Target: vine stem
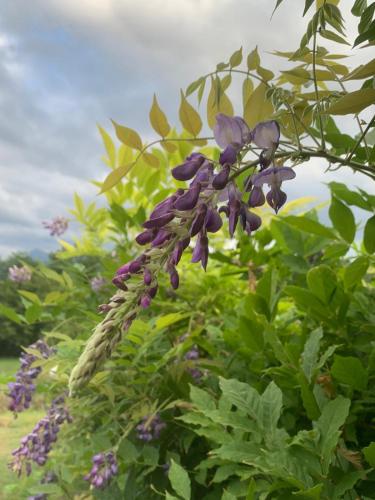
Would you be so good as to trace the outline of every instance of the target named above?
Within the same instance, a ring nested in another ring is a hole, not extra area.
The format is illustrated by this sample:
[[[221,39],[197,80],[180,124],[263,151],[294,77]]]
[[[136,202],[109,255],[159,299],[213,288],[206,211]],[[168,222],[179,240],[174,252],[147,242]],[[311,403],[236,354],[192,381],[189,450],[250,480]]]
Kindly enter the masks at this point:
[[[375,114],[370,120],[368,124],[367,125],[366,129],[362,130],[362,132],[360,136],[352,150],[348,156],[346,160],[349,161],[350,161],[355,152],[360,145],[362,141],[365,137],[373,123],[375,119]]]
[[[316,74],[316,48],[317,34],[316,30],[314,30],[313,41],[313,52],[312,57],[313,71],[313,75],[314,87],[316,99],[318,114],[319,127],[320,131],[321,141],[321,146],[324,151],[325,149],[325,142],[323,130],[323,124],[321,114],[321,109],[319,97],[317,81]]]

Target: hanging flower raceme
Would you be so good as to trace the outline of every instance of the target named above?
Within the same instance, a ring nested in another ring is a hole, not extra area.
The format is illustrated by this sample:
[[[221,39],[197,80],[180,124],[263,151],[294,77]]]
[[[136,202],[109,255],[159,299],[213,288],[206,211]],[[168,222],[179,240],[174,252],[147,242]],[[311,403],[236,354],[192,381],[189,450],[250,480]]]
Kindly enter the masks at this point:
[[[108,452],[106,453],[101,453],[94,455],[92,459],[93,465],[90,472],[84,477],[85,480],[90,482],[92,488],[99,489],[103,489],[107,487],[111,481],[113,477],[118,474],[118,466],[116,458],[113,452]]]
[[[56,442],[61,425],[66,422],[71,423],[72,419],[68,411],[64,405],[65,398],[62,395],[53,401],[46,416],[41,419],[35,426],[31,433],[22,438],[20,446],[12,452],[13,458],[12,462],[9,464],[9,468],[20,476],[23,472],[30,476],[32,470],[32,463],[42,466],[47,462],[48,455],[52,448],[53,443]]]
[[[266,196],[267,202],[275,211],[277,213],[287,200],[287,194],[281,190],[282,182],[293,179],[296,175],[293,169],[289,167],[279,167],[273,166],[268,168],[253,176],[252,182],[254,186],[254,189],[261,189],[264,184],[268,185],[270,189]]]
[[[164,423],[158,413],[152,416],[147,416],[143,417],[140,423],[136,426],[137,435],[138,439],[145,442],[148,442],[159,439],[160,435],[162,431],[166,426],[165,421]]]
[[[27,282],[31,280],[32,273],[30,269],[28,267],[24,266],[17,266],[15,265],[8,268],[8,276],[9,280],[18,283],[22,283]]]
[[[61,216],[56,217],[50,221],[43,221],[42,223],[45,228],[49,230],[51,236],[60,236],[65,233],[68,228],[68,219],[65,218]]]
[[[20,355],[20,368],[17,372],[15,377],[17,381],[8,383],[9,394],[8,395],[11,399],[8,408],[15,413],[19,413],[25,410],[30,406],[33,394],[36,388],[34,382],[42,370],[41,367],[32,367],[32,365],[38,358],[36,355],[25,352]],[[47,359],[55,353],[55,349],[50,347],[43,340],[39,340],[35,343],[30,345],[28,348],[39,351],[42,358]]]
[[[261,218],[249,209],[261,205],[266,201],[261,186],[271,180],[269,176],[258,177],[253,174],[244,191],[251,190],[249,203],[244,203],[243,198],[244,193],[240,191],[234,179],[238,171],[238,165],[233,165],[241,160],[241,152],[246,153],[252,139],[261,149],[264,158],[260,157],[261,175],[267,158],[272,160],[279,142],[280,132],[277,123],[273,121],[261,123],[251,132],[244,120],[239,117],[230,117],[219,113],[214,130],[215,139],[223,150],[218,164],[200,153],[193,153],[181,164],[172,169],[172,174],[178,181],[191,181],[186,189],[178,189],[155,207],[143,225],[143,231],[135,238],[137,243],[145,248],[142,254],[132,261],[121,266],[117,271],[113,280],[118,290],[108,303],[99,307],[100,312],[106,313],[106,317],[96,328],[71,375],[69,384],[71,393],[86,383],[109,356],[123,333],[127,331],[141,309],[149,308],[158,290],[158,277],[161,270],[169,274],[171,287],[177,290],[180,281],[178,272],[176,268],[184,251],[193,243],[192,262],[201,264],[206,270],[209,256],[209,234],[219,231],[223,223],[221,213],[228,217],[229,232],[232,238],[239,222],[245,232],[250,235],[261,226]],[[281,206],[280,185],[272,180],[271,193],[267,195],[268,202],[277,209]]]

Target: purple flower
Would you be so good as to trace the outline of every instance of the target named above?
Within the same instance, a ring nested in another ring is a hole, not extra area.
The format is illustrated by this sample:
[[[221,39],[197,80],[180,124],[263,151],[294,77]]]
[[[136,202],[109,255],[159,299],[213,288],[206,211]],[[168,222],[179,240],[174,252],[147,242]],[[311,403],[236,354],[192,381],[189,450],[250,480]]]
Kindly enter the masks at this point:
[[[245,121],[240,117],[232,117],[219,113],[216,117],[216,123],[214,129],[214,136],[217,143],[221,148],[225,149],[228,145],[241,147],[251,141],[251,132]]]
[[[150,219],[143,224],[143,227],[147,229],[157,229],[162,227],[169,223],[174,217],[174,214],[169,212],[154,218]]]
[[[21,283],[27,282],[31,280],[32,273],[30,269],[25,266],[21,266],[19,267],[15,265],[8,268],[8,279],[14,282]]]
[[[50,235],[53,236],[61,236],[68,228],[68,219],[65,218],[61,216],[56,217],[50,221],[43,221],[42,223],[44,227],[50,231]]]
[[[206,216],[207,212],[207,205],[203,203],[198,207],[195,217],[193,220],[190,230],[190,236],[192,237],[199,233],[199,232],[202,228],[205,221]]]
[[[99,292],[103,286],[107,283],[106,279],[100,276],[96,276],[90,280],[90,284],[91,288],[94,292]]]
[[[184,163],[172,169],[172,174],[174,178],[178,180],[185,181],[192,179],[197,173],[200,168],[205,161],[205,157],[199,153],[192,153],[186,160]]]
[[[263,192],[262,187],[258,186],[254,186],[251,191],[250,194],[248,204],[251,207],[257,207],[262,206],[265,202],[265,196]]]
[[[97,489],[103,489],[107,487],[111,481],[114,476],[118,474],[118,466],[116,458],[113,452],[108,452],[106,453],[101,453],[94,455],[92,459],[93,465],[90,472],[83,478],[88,481],[89,481],[92,486]]]
[[[171,266],[169,270],[170,278],[170,282],[173,289],[177,289],[179,286],[179,275],[175,267],[173,266]]]
[[[219,190],[224,189],[227,185],[230,173],[230,167],[229,165],[225,165],[219,173],[215,175],[212,181],[212,185],[214,189]]]
[[[148,230],[144,231],[141,233],[135,238],[137,243],[141,245],[145,245],[149,243],[155,238],[157,230],[155,229],[151,230]]]
[[[219,159],[219,163],[222,165],[232,165],[236,162],[238,153],[241,148],[240,146],[235,146],[231,144],[229,144],[220,155]]]
[[[261,225],[261,218],[257,215],[249,211],[245,204],[243,203],[242,202],[240,211],[241,223],[243,228],[249,235],[254,231],[258,229]]]
[[[147,416],[143,417],[140,423],[136,426],[137,436],[141,441],[149,442],[158,439],[160,436],[161,432],[166,426],[165,422],[162,421],[158,413],[153,416]]]
[[[256,125],[252,132],[252,139],[255,144],[260,148],[264,150],[276,150],[278,146],[280,137],[280,128],[277,122],[273,120],[269,121],[261,122]]]
[[[192,257],[191,262],[195,263],[197,262],[201,262],[201,264],[204,270],[206,270],[208,259],[208,241],[207,237],[205,233],[200,232],[198,236],[195,248],[194,248]]]
[[[214,233],[218,231],[219,231],[222,226],[222,220],[217,210],[213,208],[209,208],[206,215],[205,222],[205,227],[206,231]]]
[[[264,170],[253,176],[253,185],[256,187],[260,187],[266,184],[270,187],[270,191],[267,193],[266,197],[268,204],[275,210],[276,214],[286,201],[287,197],[285,193],[281,189],[282,182],[293,179],[296,175],[293,169],[289,167],[277,167],[273,166]]]
[[[66,422],[71,423],[72,419],[64,404],[65,397],[61,396],[53,401],[46,415],[36,424],[31,433],[22,438],[20,446],[12,452],[13,458],[12,462],[9,464],[9,468],[15,472],[20,476],[24,471],[27,476],[31,474],[33,462],[40,466],[44,465],[48,459],[48,455],[52,448],[52,444],[56,441],[61,425]]]
[[[29,407],[36,388],[33,382],[41,372],[41,367],[32,367],[32,364],[38,359],[36,355],[25,352],[20,355],[20,368],[16,374],[16,381],[8,383],[9,393],[8,395],[11,399],[8,409],[16,414],[23,411]],[[47,359],[53,354],[55,353],[55,349],[49,347],[43,340],[38,340],[37,342],[29,346],[31,349],[38,350],[40,353],[42,358]]]
[[[192,210],[196,205],[198,201],[199,196],[201,189],[201,183],[197,183],[189,189],[180,197],[179,197],[175,203],[175,208],[181,211]]]
[[[195,360],[199,359],[199,351],[197,346],[195,344],[190,350],[186,352],[184,357],[186,361],[187,360]]]

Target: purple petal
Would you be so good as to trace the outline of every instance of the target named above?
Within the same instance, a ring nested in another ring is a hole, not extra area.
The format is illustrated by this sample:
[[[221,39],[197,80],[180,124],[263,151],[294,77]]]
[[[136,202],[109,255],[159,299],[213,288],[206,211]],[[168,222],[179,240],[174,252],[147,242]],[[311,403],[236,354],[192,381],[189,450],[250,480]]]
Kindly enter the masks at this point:
[[[174,213],[167,213],[163,215],[160,215],[162,216],[156,218],[150,219],[143,224],[143,227],[147,229],[161,228],[162,227],[169,223],[174,217]]]
[[[179,286],[179,276],[177,270],[174,268],[173,268],[169,271],[170,275],[170,282],[173,289],[177,289]]]
[[[205,157],[199,153],[192,153],[187,159],[184,163],[172,169],[172,174],[174,178],[178,180],[185,181],[190,179],[194,177],[205,160]]]
[[[220,147],[224,149],[230,144],[234,145],[236,144],[241,146],[248,142],[250,137],[250,131],[247,125],[242,118],[238,117],[232,117],[219,113],[216,117],[216,123],[214,129],[214,136],[217,143]]]
[[[236,147],[231,144],[230,143],[220,155],[219,161],[221,165],[223,165],[227,164],[231,165],[235,163],[237,159],[237,154],[240,148]]]
[[[150,306],[151,302],[151,297],[147,294],[146,294],[141,297],[140,304],[142,308],[148,308]]]
[[[163,244],[171,238],[172,235],[173,234],[163,229],[162,229],[160,230],[159,230],[155,238],[152,242],[152,247],[155,247],[163,245]]]
[[[225,165],[219,173],[215,175],[212,181],[212,185],[214,189],[219,190],[224,189],[228,182],[229,177],[230,173],[230,167],[229,165]]]
[[[257,207],[262,206],[265,202],[265,196],[263,192],[262,187],[256,186],[254,186],[250,194],[248,204],[251,207]]]
[[[175,208],[181,211],[190,210],[194,208],[197,204],[201,188],[201,184],[197,183],[188,190],[180,197],[179,197],[175,203]]]
[[[222,226],[223,223],[221,218],[217,210],[215,209],[209,209],[206,216],[205,223],[205,229],[209,232],[215,233],[215,232],[219,231]]]
[[[198,209],[195,217],[192,223],[190,230],[190,236],[192,237],[199,233],[199,232],[203,226],[205,219],[207,211],[207,205],[205,204],[201,204]]]
[[[208,258],[208,240],[206,236],[201,233],[200,233],[198,237],[196,245],[194,249],[191,262],[195,263],[197,262],[201,262],[203,268],[206,270]]]
[[[253,176],[253,182],[254,186],[260,187],[264,184],[268,184],[270,186],[280,186],[283,181],[294,179],[296,175],[293,169],[289,167],[270,167],[266,169]]]
[[[279,126],[277,122],[273,120],[269,121],[263,122],[257,124],[252,133],[253,142],[259,147],[263,149],[270,149],[275,150],[279,144],[280,134],[280,130]]]
[[[267,193],[266,198],[269,205],[274,209],[274,210],[276,214],[285,203],[287,199],[287,196],[285,192],[278,188],[274,188],[276,189],[272,189]]]
[[[151,213],[149,219],[154,219],[159,217],[169,212],[178,196],[176,195],[172,195],[161,202],[157,205]]]
[[[151,272],[148,268],[145,268],[144,273],[144,284],[148,286],[151,284],[153,276]]]

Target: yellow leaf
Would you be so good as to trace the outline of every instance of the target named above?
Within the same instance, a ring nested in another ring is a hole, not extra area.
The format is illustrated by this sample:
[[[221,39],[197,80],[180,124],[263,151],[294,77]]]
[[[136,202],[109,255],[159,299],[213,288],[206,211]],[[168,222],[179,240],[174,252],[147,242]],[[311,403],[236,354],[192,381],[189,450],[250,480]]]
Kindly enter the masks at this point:
[[[250,71],[258,68],[260,64],[260,60],[258,52],[257,47],[248,55],[247,62],[248,70]]]
[[[200,117],[197,111],[191,105],[186,99],[182,91],[181,92],[181,102],[179,112],[179,117],[182,124],[185,130],[191,134],[196,137],[199,133],[202,127],[202,122]]]
[[[114,168],[116,164],[116,149],[111,137],[110,136],[103,128],[98,125],[98,128],[102,138],[108,157],[111,167]]]
[[[369,88],[364,88],[347,94],[340,98],[327,109],[326,113],[335,115],[339,115],[356,114],[358,113],[367,107],[375,103],[375,89]]]
[[[146,152],[144,153],[143,153],[142,157],[145,161],[147,163],[151,166],[156,168],[158,167],[160,163],[158,157],[151,153]]]
[[[318,9],[324,5],[324,3],[329,3],[337,6],[340,0],[316,0],[316,5],[317,9]]]
[[[161,141],[161,146],[169,153],[174,153],[178,148],[175,144],[167,140],[162,142]]]
[[[102,193],[110,189],[120,182],[121,179],[130,171],[134,164],[135,163],[130,163],[132,164],[127,164],[120,167],[119,167],[111,172],[110,173],[106,178],[102,184],[100,193]]]
[[[151,124],[154,129],[157,133],[163,137],[167,136],[170,131],[170,126],[167,119],[165,114],[160,108],[157,101],[155,94],[154,93],[153,101],[149,116]]]
[[[260,83],[254,91],[248,101],[244,113],[244,118],[251,129],[259,122],[263,121],[271,116],[273,112],[273,107],[270,99],[266,99],[266,92],[267,88],[264,83]]]
[[[127,146],[131,148],[141,150],[142,148],[142,142],[140,137],[138,133],[132,129],[118,124],[115,121],[111,120],[115,128],[117,138],[123,143]]]
[[[260,65],[257,69],[257,73],[263,78],[263,80],[267,81],[271,80],[274,76],[274,73],[271,71],[265,68],[262,68]]]
[[[214,127],[216,120],[216,116],[218,113],[222,113],[226,115],[233,116],[233,107],[231,102],[227,95],[223,92],[221,93],[220,98],[219,105],[217,102],[216,91],[217,87],[216,82],[213,78],[212,80],[211,87],[207,102],[207,119],[209,127],[212,128]]]
[[[241,64],[243,56],[242,55],[242,46],[240,49],[234,52],[230,58],[229,63],[231,68],[233,68],[238,66]]]
[[[344,80],[350,80],[363,79],[369,77],[371,77],[375,75],[375,58],[368,63],[360,66],[351,72],[350,73],[350,74],[346,76]]]
[[[253,91],[254,87],[252,80],[249,78],[248,78],[243,81],[242,91],[243,105],[243,110],[245,110],[246,106],[247,103]]]

